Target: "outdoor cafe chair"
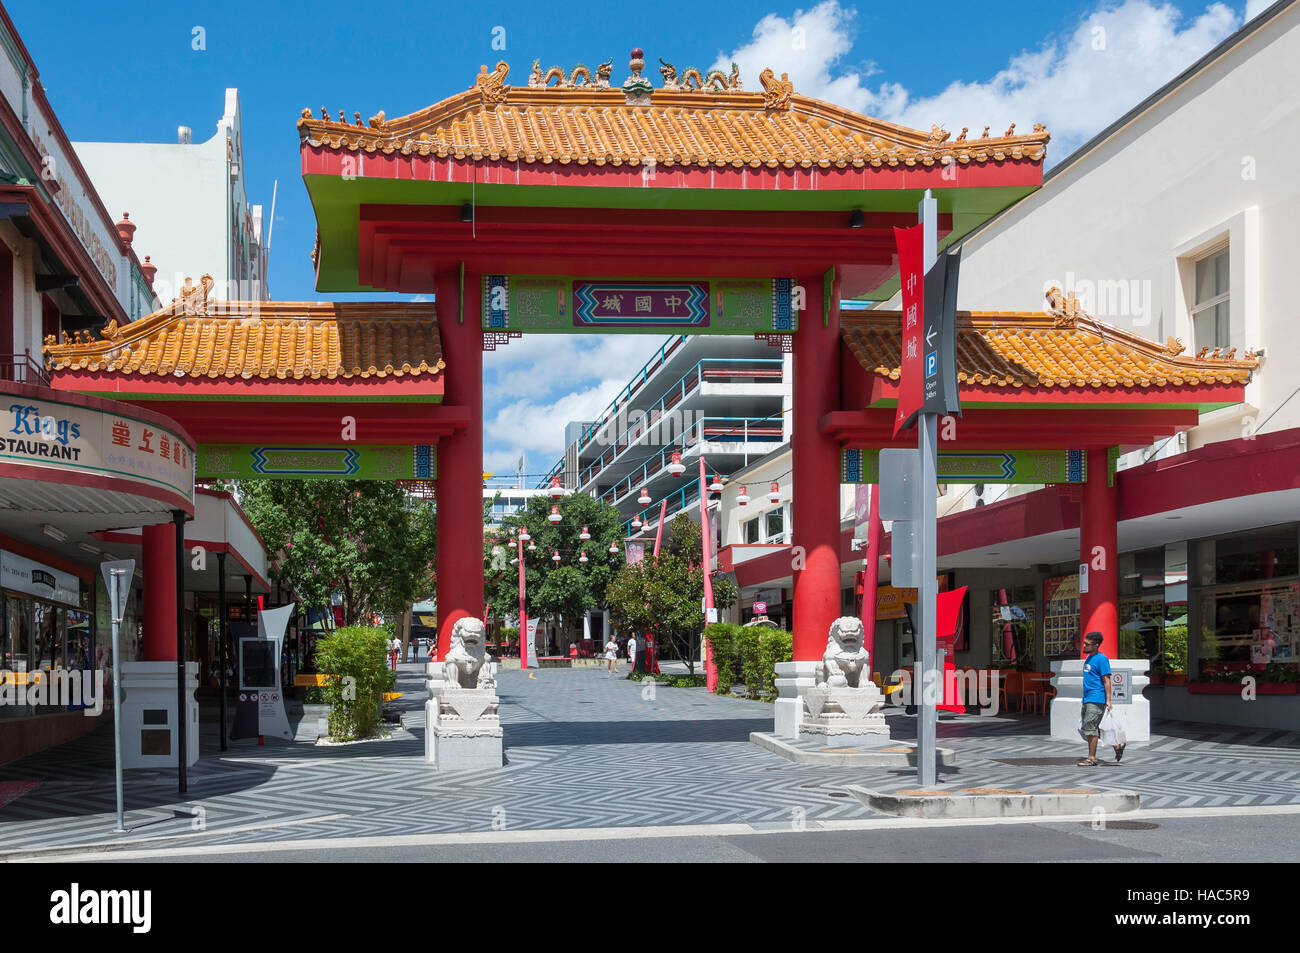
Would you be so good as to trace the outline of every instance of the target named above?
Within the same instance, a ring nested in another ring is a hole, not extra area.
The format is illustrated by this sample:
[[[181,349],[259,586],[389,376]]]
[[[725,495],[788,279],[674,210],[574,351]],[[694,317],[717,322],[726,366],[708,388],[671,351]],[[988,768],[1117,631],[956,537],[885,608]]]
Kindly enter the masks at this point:
[[[1022,673],[1014,670],[1003,670],[997,673],[999,680],[999,701],[1001,710],[1010,712],[1010,699],[1013,695],[1020,696]]]

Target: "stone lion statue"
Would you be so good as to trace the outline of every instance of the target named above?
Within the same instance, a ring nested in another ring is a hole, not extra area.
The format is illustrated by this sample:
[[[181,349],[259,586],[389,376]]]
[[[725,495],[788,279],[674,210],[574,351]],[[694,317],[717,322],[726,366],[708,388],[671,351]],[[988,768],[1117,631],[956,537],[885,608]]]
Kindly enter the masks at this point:
[[[490,661],[486,661],[484,623],[477,618],[465,617],[456,622],[452,629],[451,646],[444,659],[443,670],[445,682],[449,687],[472,688],[496,688]]]
[[[863,646],[864,631],[860,619],[853,617],[842,617],[835,620],[830,629],[826,650],[816,672],[816,684],[817,688],[864,687],[869,683],[869,654]]]

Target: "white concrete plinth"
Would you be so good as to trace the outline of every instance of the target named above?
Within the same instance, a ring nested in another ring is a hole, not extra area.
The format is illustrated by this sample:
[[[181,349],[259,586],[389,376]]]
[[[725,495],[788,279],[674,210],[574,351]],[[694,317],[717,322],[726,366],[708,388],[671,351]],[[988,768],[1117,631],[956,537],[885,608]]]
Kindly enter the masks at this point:
[[[121,662],[122,691],[126,694],[121,704],[122,764],[125,769],[174,769],[178,764],[177,714],[177,663],[173,661],[153,662]],[[186,762],[190,767],[199,759],[199,709],[195,694],[198,684],[198,662],[186,662],[185,698]]]
[[[820,661],[778,662],[775,667],[776,676],[775,685],[778,691],[778,697],[774,703],[774,734],[779,738],[797,741],[803,718],[804,703],[802,695],[815,686],[815,677]]]
[[[426,688],[428,696],[425,706],[425,752],[426,762],[430,764],[436,763],[434,737],[434,726],[436,725],[439,708],[439,696],[444,683],[442,662],[428,662],[426,666]]]
[[[426,665],[426,689],[429,696],[425,706],[426,719],[425,750],[426,761],[438,770],[476,770],[501,767],[503,763],[503,732],[499,719],[499,699],[493,688],[478,688],[464,689],[445,681],[443,664],[439,662]]]
[[[434,765],[439,771],[454,770],[476,770],[498,768],[503,766],[503,739],[500,734],[471,736],[441,735],[435,732],[430,734]]]
[[[881,709],[884,704],[883,694],[874,683],[868,682],[860,687],[815,687],[804,692],[805,709],[799,731],[802,738],[819,738],[839,744],[850,738],[860,739],[874,737],[883,742],[889,741],[890,732]]]
[[[1051,736],[1058,739],[1080,741],[1083,683],[1082,658],[1050,663],[1054,674],[1052,682],[1058,693],[1050,705]],[[1131,671],[1132,698],[1128,703],[1118,702],[1112,706],[1122,719],[1129,744],[1142,744],[1150,742],[1150,706],[1142,691],[1150,684],[1146,673],[1151,665],[1148,659],[1115,659],[1110,662],[1113,673]]]

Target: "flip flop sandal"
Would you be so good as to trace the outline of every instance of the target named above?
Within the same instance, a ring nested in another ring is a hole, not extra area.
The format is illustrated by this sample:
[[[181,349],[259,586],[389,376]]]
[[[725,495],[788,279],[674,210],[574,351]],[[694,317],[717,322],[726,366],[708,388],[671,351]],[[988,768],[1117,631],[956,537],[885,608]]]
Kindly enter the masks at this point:
[[[1122,744],[1114,747],[1115,753],[1115,762],[1119,763],[1121,760],[1127,744]]]
[[[1077,762],[1077,766],[1099,766],[1100,762],[1095,759],[1083,759]]]

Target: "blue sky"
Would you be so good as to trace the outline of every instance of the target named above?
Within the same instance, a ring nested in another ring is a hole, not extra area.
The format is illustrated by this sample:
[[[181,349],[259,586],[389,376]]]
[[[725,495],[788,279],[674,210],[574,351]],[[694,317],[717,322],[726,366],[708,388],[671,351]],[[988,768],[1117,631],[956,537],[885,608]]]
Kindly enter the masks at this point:
[[[1267,6],[1263,0],[1153,2],[1149,0],[902,4],[871,2],[676,4],[399,3],[391,2],[134,2],[128,5],[26,0],[7,7],[40,72],[48,97],[71,140],[174,142],[177,125],[192,126],[196,140],[209,138],[221,113],[225,87],[240,89],[249,198],[269,208],[273,181],[279,184],[268,280],[274,297],[284,300],[317,300],[309,258],[315,221],[300,175],[295,121],[303,107],[402,116],[470,86],[480,65],[506,59],[514,82],[524,82],[533,58],[566,67],[614,58],[616,76],[625,75],[628,51],[636,45],[683,68],[739,62],[747,88],[757,88],[757,72],[765,66],[790,73],[797,91],[921,129],[935,122],[950,130],[1045,122],[1053,135],[1049,158],[1057,161]],[[602,338],[536,337],[513,343],[485,359],[485,468],[505,472],[525,452],[530,473],[546,472],[561,453],[564,424],[597,414],[661,339],[621,335]],[[202,27],[206,49],[193,50],[194,28]],[[505,50],[493,49],[493,38],[504,36]]]

